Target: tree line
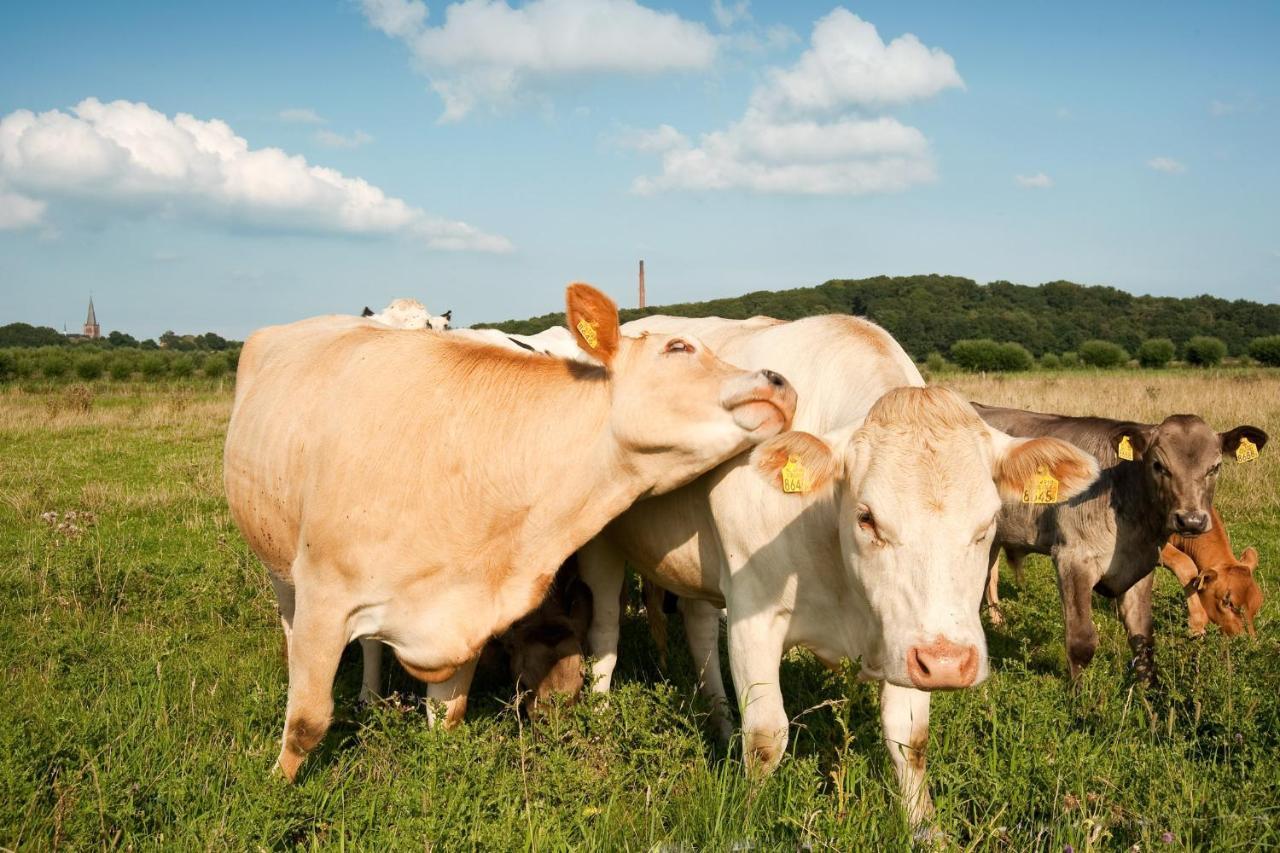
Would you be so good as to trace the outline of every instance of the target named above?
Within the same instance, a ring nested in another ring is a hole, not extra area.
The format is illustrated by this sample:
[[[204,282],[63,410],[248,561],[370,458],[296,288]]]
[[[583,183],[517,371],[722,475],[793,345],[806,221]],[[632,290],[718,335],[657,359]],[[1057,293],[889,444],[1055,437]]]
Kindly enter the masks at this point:
[[[621,310],[623,322],[648,315],[713,316],[742,319],[760,314],[789,320],[817,314],[842,313],[864,316],[888,330],[915,360],[940,359],[971,363],[971,343],[1015,346],[1026,353],[1025,360],[1010,346],[992,358],[1018,370],[1035,358],[1068,367],[1078,363],[1102,367],[1136,358],[1150,367],[1179,358],[1190,363],[1216,363],[1224,357],[1252,357],[1266,364],[1280,364],[1280,305],[1202,295],[1189,298],[1133,295],[1115,288],[1058,281],[1032,286],[997,281],[984,285],[956,276],[923,275],[828,281],[815,287],[748,293],[737,297]],[[511,333],[532,334],[565,322],[561,312],[485,325]],[[1174,350],[1162,362],[1158,359],[1170,346]]]

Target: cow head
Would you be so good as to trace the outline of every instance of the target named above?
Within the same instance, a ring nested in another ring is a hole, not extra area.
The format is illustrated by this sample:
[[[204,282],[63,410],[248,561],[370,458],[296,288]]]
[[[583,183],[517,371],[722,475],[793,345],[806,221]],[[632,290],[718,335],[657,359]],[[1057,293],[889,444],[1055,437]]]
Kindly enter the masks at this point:
[[[438,316],[427,314],[426,327],[433,330],[442,331],[447,331],[451,329],[451,321],[452,311],[450,310]]]
[[[986,646],[979,610],[998,513],[1005,500],[1020,500],[1031,478],[1049,473],[1057,481],[1058,499],[1065,499],[1087,488],[1098,476],[1096,459],[1061,440],[1049,438],[1016,439],[987,426],[966,401],[947,389],[907,387],[889,391],[874,404],[860,429],[823,438],[791,431],[762,444],[752,455],[753,463],[779,490],[811,492],[834,499],[843,559],[854,589],[861,589],[870,612],[872,637],[862,663],[865,676],[926,690],[967,687],[986,678]]]
[[[697,337],[649,334],[638,337],[621,337],[615,304],[608,297],[586,284],[573,284],[567,292],[567,325],[582,350],[602,365],[611,385],[610,430],[620,447],[645,467],[644,476],[656,484],[647,494],[658,494],[676,488],[714,465],[785,429],[795,414],[796,392],[784,378],[770,370],[746,371],[718,359]]]
[[[1172,415],[1157,425],[1124,424],[1115,428],[1111,436],[1111,447],[1120,459],[1118,464],[1140,464],[1148,494],[1154,497],[1154,510],[1160,514],[1166,535],[1198,536],[1212,528],[1212,506],[1217,477],[1224,454],[1234,459],[1242,446],[1256,454],[1267,444],[1268,437],[1264,430],[1251,426],[1239,426],[1227,432],[1217,433],[1197,415]]]
[[[1256,636],[1254,622],[1256,615],[1262,604],[1263,595],[1254,575],[1258,564],[1258,555],[1255,549],[1247,548],[1235,563],[1222,568],[1207,570],[1197,575],[1188,586],[1188,593],[1195,594],[1209,619],[1219,626],[1220,630],[1228,636],[1235,636],[1247,631],[1250,636]]]

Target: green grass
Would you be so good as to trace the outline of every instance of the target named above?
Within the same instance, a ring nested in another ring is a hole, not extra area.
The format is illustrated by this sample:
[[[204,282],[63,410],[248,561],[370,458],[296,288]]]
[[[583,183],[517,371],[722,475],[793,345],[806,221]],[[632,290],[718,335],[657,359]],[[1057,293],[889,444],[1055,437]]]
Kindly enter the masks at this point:
[[[357,713],[358,653],[351,649],[339,674],[337,722],[291,788],[272,773],[287,688],[279,628],[267,579],[231,524],[221,494],[220,456],[230,395],[202,385],[176,391],[100,385],[90,413],[53,410],[47,394],[0,393],[0,846],[7,848],[398,848],[788,849],[901,849],[910,843],[879,732],[876,690],[794,652],[784,666],[784,692],[794,718],[789,758],[763,783],[747,780],[736,751],[723,752],[706,735],[676,617],[669,673],[659,674],[645,627],[634,614],[625,622],[620,666],[609,702],[588,701],[533,725],[517,717],[502,673],[481,673],[465,725],[449,733],[428,728],[409,678],[392,676],[406,702]],[[949,844],[963,849],[1033,849],[1267,849],[1280,845],[1280,636],[1266,603],[1257,640],[1186,639],[1180,592],[1167,572],[1159,576],[1156,618],[1165,689],[1145,692],[1126,681],[1127,645],[1110,608],[1099,600],[1100,652],[1074,695],[1065,685],[1059,606],[1048,561],[1032,559],[1024,587],[1003,584],[1007,627],[991,631],[992,677],[979,688],[935,697],[929,757],[931,787]],[[1225,512],[1238,548],[1251,543],[1261,552],[1264,587],[1280,556],[1280,521],[1273,499],[1245,514],[1242,490]],[[93,512],[80,534],[58,532],[41,513]],[[1276,467],[1267,467],[1267,490],[1274,496]]]

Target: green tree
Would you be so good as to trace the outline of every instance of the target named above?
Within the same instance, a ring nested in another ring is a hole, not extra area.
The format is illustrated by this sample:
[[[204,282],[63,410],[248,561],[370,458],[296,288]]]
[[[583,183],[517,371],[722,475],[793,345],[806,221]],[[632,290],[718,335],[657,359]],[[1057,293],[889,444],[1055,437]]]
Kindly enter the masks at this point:
[[[1171,362],[1176,354],[1176,350],[1172,341],[1167,338],[1148,338],[1142,342],[1137,351],[1136,356],[1141,366],[1145,368],[1163,368]]]
[[[1195,336],[1188,341],[1185,348],[1185,360],[1190,364],[1198,366],[1214,366],[1220,363],[1228,351],[1227,345],[1221,340],[1215,337],[1207,336]]]
[[[188,355],[183,355],[173,359],[169,367],[171,375],[178,378],[185,378],[189,377],[193,374],[195,366],[193,360]]]
[[[207,358],[202,365],[202,372],[206,377],[217,378],[224,376],[228,371],[228,366],[227,361],[222,354],[215,354]]]
[[[1026,348],[1015,342],[998,343],[990,339],[958,340],[950,349],[952,360],[963,369],[970,371],[1018,371],[1030,369],[1034,360]]]
[[[72,369],[72,361],[64,352],[52,351],[47,351],[41,356],[40,371],[42,376],[51,379],[59,379],[65,377]]]
[[[1051,370],[1060,369],[1062,366],[1061,358],[1056,354],[1051,352],[1045,352],[1040,359],[1040,364],[1042,368]]]
[[[144,357],[140,364],[140,369],[145,378],[151,380],[155,380],[164,376],[168,371],[168,363],[165,357],[157,352]]]
[[[0,347],[26,347],[59,346],[66,344],[68,340],[64,335],[49,327],[37,327],[27,323],[17,322],[0,326]]]
[[[136,348],[139,342],[132,336],[126,333],[119,331],[113,331],[108,334],[106,339],[112,347],[125,347]]]
[[[0,350],[0,382],[4,382],[9,381],[17,376],[18,371],[16,355],[8,350]]]
[[[1079,348],[1079,358],[1085,365],[1102,368],[1109,368],[1123,365],[1128,361],[1129,356],[1125,349],[1109,341],[1101,340],[1089,340],[1081,344]]]
[[[95,355],[79,357],[75,364],[75,372],[82,380],[91,381],[101,378],[105,371],[105,367],[102,357]]]
[[[1268,366],[1280,366],[1280,334],[1256,338],[1250,343],[1249,352],[1250,356],[1261,363]]]

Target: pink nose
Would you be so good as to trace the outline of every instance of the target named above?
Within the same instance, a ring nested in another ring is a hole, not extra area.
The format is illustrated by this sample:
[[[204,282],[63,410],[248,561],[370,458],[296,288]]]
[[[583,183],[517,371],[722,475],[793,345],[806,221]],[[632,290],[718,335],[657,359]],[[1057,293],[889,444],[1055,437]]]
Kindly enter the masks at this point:
[[[976,679],[979,659],[978,649],[973,645],[959,645],[940,636],[928,646],[914,646],[907,652],[907,670],[912,683],[921,690],[956,689],[971,686]]]

